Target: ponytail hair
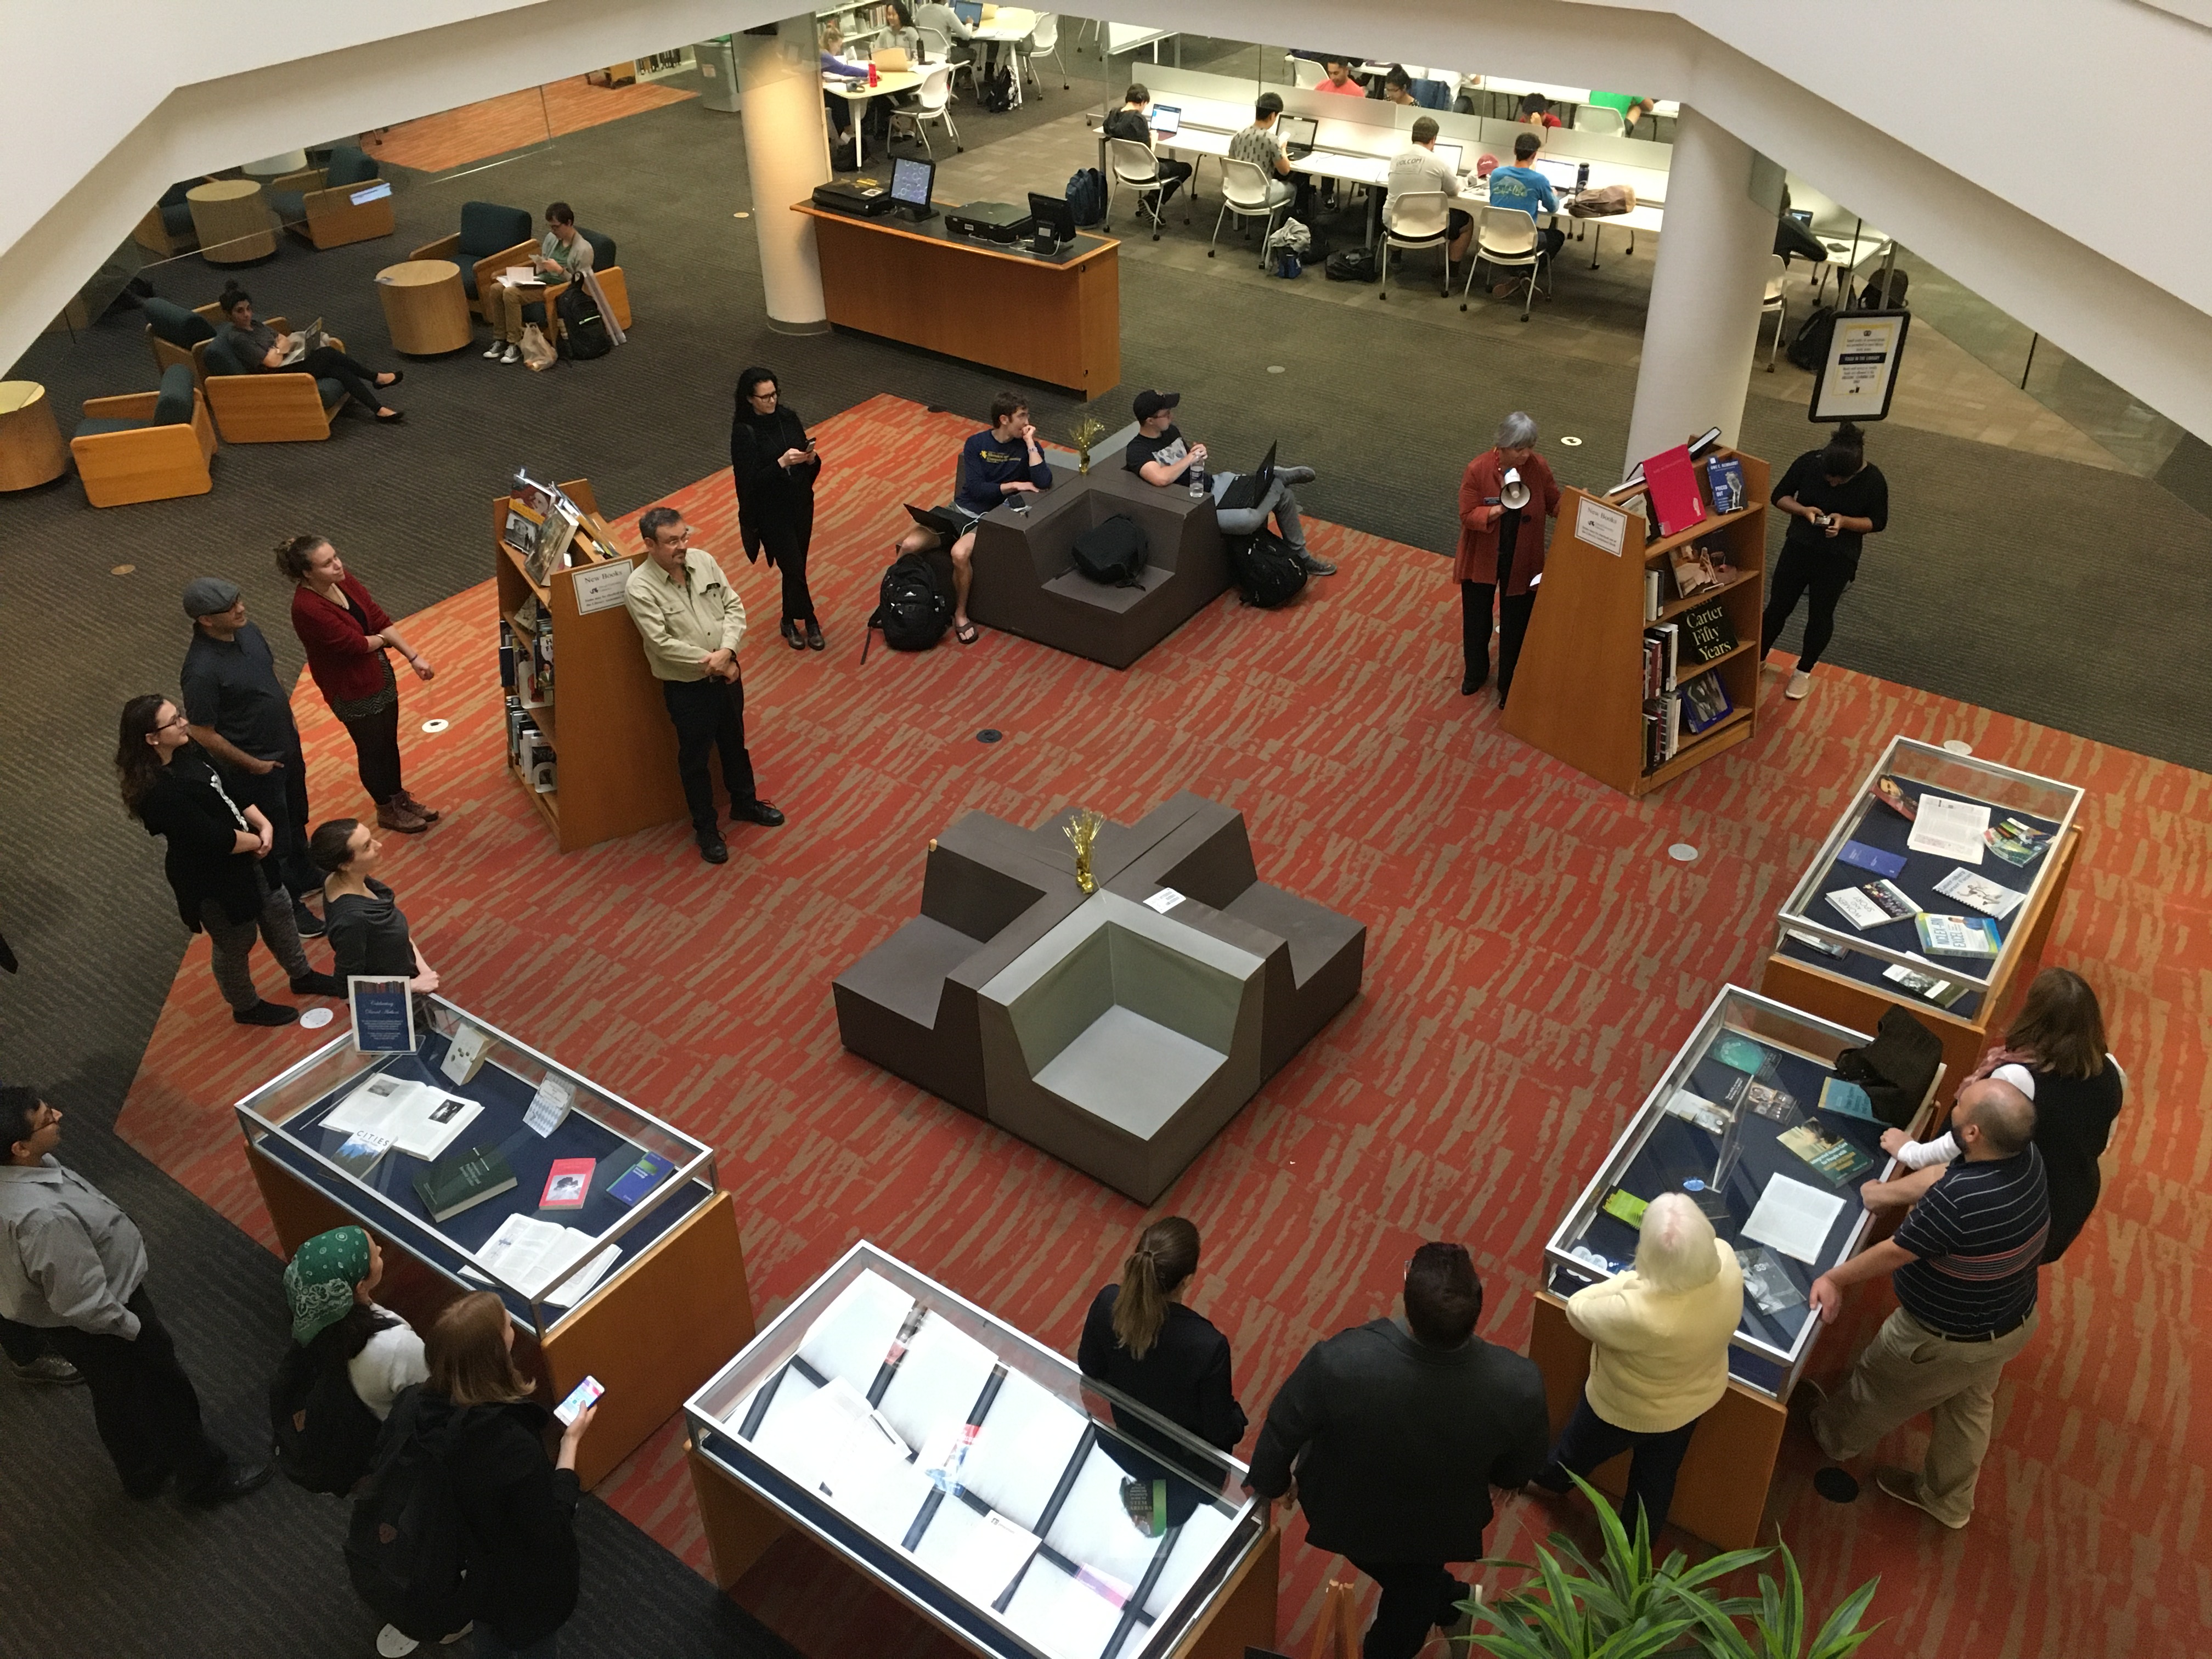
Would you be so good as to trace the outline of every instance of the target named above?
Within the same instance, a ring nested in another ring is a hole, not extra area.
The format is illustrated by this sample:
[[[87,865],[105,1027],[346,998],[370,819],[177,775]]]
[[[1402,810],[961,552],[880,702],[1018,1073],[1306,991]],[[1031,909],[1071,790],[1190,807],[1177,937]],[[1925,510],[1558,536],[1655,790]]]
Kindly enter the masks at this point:
[[[1181,1217],[1167,1217],[1146,1227],[1123,1265],[1120,1291],[1111,1317],[1116,1340],[1134,1358],[1141,1360],[1156,1342],[1166,1318],[1170,1296],[1190,1278],[1199,1261],[1200,1236],[1194,1224]]]

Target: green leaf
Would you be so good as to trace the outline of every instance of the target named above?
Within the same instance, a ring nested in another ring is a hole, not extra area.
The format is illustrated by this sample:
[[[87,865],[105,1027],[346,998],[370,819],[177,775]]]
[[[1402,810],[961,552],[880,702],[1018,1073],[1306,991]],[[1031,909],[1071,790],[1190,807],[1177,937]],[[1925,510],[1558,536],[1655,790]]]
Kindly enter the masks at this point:
[[[1879,1586],[1879,1576],[1863,1585],[1833,1610],[1816,1637],[1807,1659],[1844,1659],[1881,1626],[1880,1623],[1862,1631],[1854,1628],[1866,1613]]]

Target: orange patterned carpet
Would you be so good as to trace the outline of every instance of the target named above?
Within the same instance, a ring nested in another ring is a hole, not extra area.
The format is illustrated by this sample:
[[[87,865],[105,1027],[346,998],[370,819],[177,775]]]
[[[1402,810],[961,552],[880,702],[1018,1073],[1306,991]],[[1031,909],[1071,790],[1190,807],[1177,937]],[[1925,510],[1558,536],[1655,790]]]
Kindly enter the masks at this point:
[[[364,138],[364,147],[377,159],[425,172],[440,172],[542,143],[548,140],[696,97],[697,93],[644,81],[617,88],[593,85],[579,76],[486,100],[395,125]]]
[[[1887,737],[1965,738],[1980,754],[2087,786],[2086,845],[2047,959],[2080,968],[2099,988],[2134,1092],[2115,1137],[2102,1206],[2064,1263],[2046,1274],[2042,1332],[2008,1376],[1974,1526],[1957,1534],[1874,1492],[1838,1509],[1810,1492],[1810,1453],[1793,1435],[1773,1508],[1822,1606],[1879,1572],[1877,1655],[2174,1655],[2212,1647],[2206,1431],[2194,1404],[2193,1251],[2207,1230],[2208,1012],[2212,976],[2212,777],[1834,669],[1806,703],[1772,702],[1760,735],[1653,798],[1631,803],[1505,737],[1487,701],[1457,697],[1457,611],[1439,559],[1326,525],[1316,544],[1344,569],[1280,613],[1217,604],[1125,675],[1000,635],[913,657],[859,649],[902,500],[934,500],[964,423],[880,397],[818,428],[826,470],[814,561],[830,653],[792,654],[773,632],[775,580],[740,555],[726,471],[672,496],[740,583],[757,618],[745,653],[751,746],[765,792],[791,815],[783,830],[738,830],[727,867],[702,866],[680,823],[561,859],[502,764],[489,582],[411,621],[441,677],[404,691],[410,787],[447,820],[398,852],[392,878],[449,996],[720,1147],[721,1182],[738,1194],[756,1305],[770,1313],[865,1236],[1049,1342],[1067,1346],[1142,1216],[1136,1205],[841,1050],[827,981],[915,909],[925,840],[970,806],[1030,823],[1078,801],[1127,821],[1185,785],[1245,811],[1264,877],[1368,923],[1365,992],[1207,1149],[1159,1208],[1195,1218],[1208,1246],[1194,1300],[1231,1334],[1240,1393],[1255,1421],[1304,1348],[1389,1308],[1411,1246],[1432,1237],[1468,1241],[1489,1286],[1485,1334],[1522,1346],[1543,1238],[1718,986],[1752,982],[1778,906]],[[130,1140],[249,1233],[270,1240],[228,1106],[330,1034],[246,1034],[225,1019],[196,939],[121,1116]],[[738,1596],[811,1655],[950,1652],[879,1598],[855,1605],[789,1559],[749,1576]],[[705,1559],[673,1422],[599,1490],[693,1565]],[[295,698],[321,813],[363,810],[343,735],[304,679]],[[1285,1558],[1281,1643],[1301,1650],[1329,1567],[1294,1520]],[[1492,1550],[1518,1557],[1555,1522],[1545,1507],[1508,1499]],[[1915,1462],[1923,1437],[1908,1428],[1882,1453]],[[1831,1334],[1814,1369],[1838,1368],[1849,1346]],[[1677,839],[1703,849],[1689,867],[1663,856]]]

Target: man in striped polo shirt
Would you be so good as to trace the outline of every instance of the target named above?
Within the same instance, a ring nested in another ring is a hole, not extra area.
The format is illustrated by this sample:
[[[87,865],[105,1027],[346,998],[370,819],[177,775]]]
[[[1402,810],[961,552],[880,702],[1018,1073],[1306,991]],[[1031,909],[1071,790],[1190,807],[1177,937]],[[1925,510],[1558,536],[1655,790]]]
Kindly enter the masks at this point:
[[[1880,1488],[1954,1529],[1966,1526],[1990,1431],[1995,1393],[2004,1364],[2026,1346],[2036,1328],[2038,1270],[2050,1220],[2044,1165],[2033,1144],[2034,1106],[2012,1084],[1990,1078],[1962,1089],[1951,1123],[1963,1155],[1915,1202],[1894,1235],[1814,1280],[1808,1299],[1825,1323],[1835,1321],[1844,1287],[1889,1272],[1899,1304],[1858,1357],[1838,1394],[1816,1408],[1811,1424],[1822,1450],[1838,1462],[1858,1457],[1905,1420],[1923,1412],[1932,1419],[1930,1438],[1922,1470],[1876,1469]]]

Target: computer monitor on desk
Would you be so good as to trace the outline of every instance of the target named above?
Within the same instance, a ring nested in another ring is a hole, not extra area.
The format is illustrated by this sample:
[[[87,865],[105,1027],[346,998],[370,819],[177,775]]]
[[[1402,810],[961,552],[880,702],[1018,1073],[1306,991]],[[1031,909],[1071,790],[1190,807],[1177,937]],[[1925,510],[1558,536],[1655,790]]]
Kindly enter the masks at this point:
[[[1285,115],[1278,118],[1277,137],[1288,155],[1294,158],[1310,152],[1315,146],[1317,132],[1317,120],[1312,117]]]
[[[1066,246],[1076,240],[1077,230],[1072,208],[1065,198],[1055,198],[1033,191],[1028,193],[1028,205],[1040,240],[1048,232],[1059,246]]]
[[[1157,135],[1170,136],[1178,132],[1181,125],[1182,112],[1180,106],[1156,103],[1152,107],[1149,118],[1152,131]]]
[[[934,216],[933,202],[934,161],[901,157],[894,159],[890,195],[898,204],[901,216],[915,222]]]

